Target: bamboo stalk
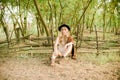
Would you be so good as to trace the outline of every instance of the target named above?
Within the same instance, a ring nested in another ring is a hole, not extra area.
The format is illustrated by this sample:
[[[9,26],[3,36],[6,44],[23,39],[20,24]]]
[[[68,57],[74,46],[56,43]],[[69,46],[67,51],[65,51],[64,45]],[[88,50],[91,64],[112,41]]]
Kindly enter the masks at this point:
[[[78,25],[77,28],[77,34],[76,38],[77,36],[76,43],[76,53],[78,48],[78,43],[79,35],[79,31],[80,25]]]
[[[98,35],[96,27],[96,25],[94,25],[95,29],[96,39],[96,43],[97,55],[99,55],[99,50],[98,39]]]
[[[44,27],[46,31],[47,36],[50,36],[50,33],[46,24],[45,25],[45,21],[44,21],[40,11],[39,8],[37,0],[33,0],[35,6],[39,16],[43,26],[44,26]]]

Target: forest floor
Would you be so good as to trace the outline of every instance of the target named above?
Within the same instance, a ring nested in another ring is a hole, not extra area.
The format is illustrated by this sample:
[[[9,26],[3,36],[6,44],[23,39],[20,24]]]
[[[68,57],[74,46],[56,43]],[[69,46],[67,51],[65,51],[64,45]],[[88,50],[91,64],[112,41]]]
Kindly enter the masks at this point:
[[[50,58],[52,52],[52,48],[50,47],[31,47],[19,48],[25,45],[24,44],[14,45],[11,46],[11,50],[3,49],[5,48],[0,47],[0,80],[120,80],[120,43],[115,41],[119,38],[117,36],[116,38],[113,34],[107,35],[106,33],[107,36],[105,37],[109,40],[106,42],[103,41],[99,42],[99,56],[96,57],[96,53],[97,51],[95,45],[96,47],[96,42],[94,41],[89,41],[87,42],[83,41],[81,46],[82,47],[78,49],[77,58],[77,60],[73,60],[68,57],[66,59],[58,58],[56,62],[55,66],[50,66],[50,62],[49,58]],[[84,38],[91,39],[89,40],[95,39],[95,33],[90,34],[86,32],[85,33],[83,37]],[[98,34],[99,36],[99,40],[102,40],[102,33],[99,32]],[[108,41],[111,40],[111,42]]]
[[[39,58],[4,58],[0,59],[0,80],[120,80],[120,62],[115,62],[107,63],[102,65],[98,65],[90,62],[82,61],[79,59],[75,60],[69,59],[71,58],[63,59],[58,59],[59,63],[57,61],[55,65],[56,66],[50,66],[49,63],[50,63],[49,59],[42,59],[42,60]]]

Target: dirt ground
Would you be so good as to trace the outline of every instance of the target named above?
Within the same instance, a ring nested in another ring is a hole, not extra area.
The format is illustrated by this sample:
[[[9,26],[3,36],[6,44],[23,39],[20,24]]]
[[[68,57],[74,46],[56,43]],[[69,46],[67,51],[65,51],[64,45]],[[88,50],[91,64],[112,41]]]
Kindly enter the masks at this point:
[[[0,80],[120,80],[120,62],[115,62],[109,63],[102,65],[97,65],[89,62],[85,62],[78,60],[71,60],[70,58],[64,59],[59,59],[59,64],[57,61],[56,63],[53,67],[48,64],[50,63],[49,59],[44,59],[42,60],[38,58],[7,58],[3,58],[1,59],[0,60]]]

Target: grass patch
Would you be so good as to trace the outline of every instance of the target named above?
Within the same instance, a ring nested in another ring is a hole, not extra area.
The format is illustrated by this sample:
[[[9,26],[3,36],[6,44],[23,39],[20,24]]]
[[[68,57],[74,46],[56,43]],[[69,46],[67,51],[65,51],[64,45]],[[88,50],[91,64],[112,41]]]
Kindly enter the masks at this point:
[[[118,45],[119,47],[118,42],[112,41],[114,42],[107,42],[104,44],[103,45],[103,46],[108,47],[118,47]]]
[[[98,64],[102,65],[100,64],[105,64],[109,62],[116,62],[120,61],[120,58],[119,53],[100,53],[97,57],[95,53],[90,53],[88,54],[87,52],[86,54],[82,54],[79,56],[77,57],[84,61],[92,62],[93,63]]]

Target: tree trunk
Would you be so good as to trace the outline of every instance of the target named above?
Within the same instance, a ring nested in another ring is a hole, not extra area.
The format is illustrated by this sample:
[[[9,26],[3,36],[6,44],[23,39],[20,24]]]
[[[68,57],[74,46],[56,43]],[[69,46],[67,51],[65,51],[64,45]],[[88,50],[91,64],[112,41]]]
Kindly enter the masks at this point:
[[[106,4],[105,0],[104,1],[104,7],[103,20],[103,40],[105,40],[105,33],[106,21],[105,22],[106,18],[105,20],[106,12]]]
[[[60,10],[59,22],[58,24],[60,25],[62,22],[62,18],[63,14],[62,16],[63,11],[63,7],[61,1],[62,0],[59,0],[60,7],[61,9],[60,8],[61,12]]]
[[[96,44],[97,54],[98,57],[99,53],[99,48],[98,45],[99,47],[98,42],[98,35],[96,27],[96,25],[94,25],[95,29],[96,39]]]
[[[53,42],[54,36],[53,32],[54,28],[53,25],[54,27],[53,19],[53,15],[52,11],[53,11],[52,5],[51,5],[49,0],[48,0],[48,4],[50,8],[50,10],[49,21],[49,25],[51,29],[51,33],[52,41],[51,40],[53,50],[54,52],[54,46]]]
[[[40,18],[40,22],[41,21],[43,26],[44,26],[47,36],[50,36],[50,32],[49,31],[46,24],[45,25],[45,21],[44,21],[40,11],[39,8],[37,0],[33,0],[35,6],[37,11]]]
[[[37,26],[37,36],[40,37],[40,25],[38,16],[36,16]]]
[[[3,3],[2,7],[3,5],[3,9],[1,11],[0,21],[3,27],[3,29],[5,33],[7,42],[8,42],[8,49],[9,47],[9,35],[8,30],[8,26],[5,21],[4,16],[3,17],[5,10],[5,5]]]

